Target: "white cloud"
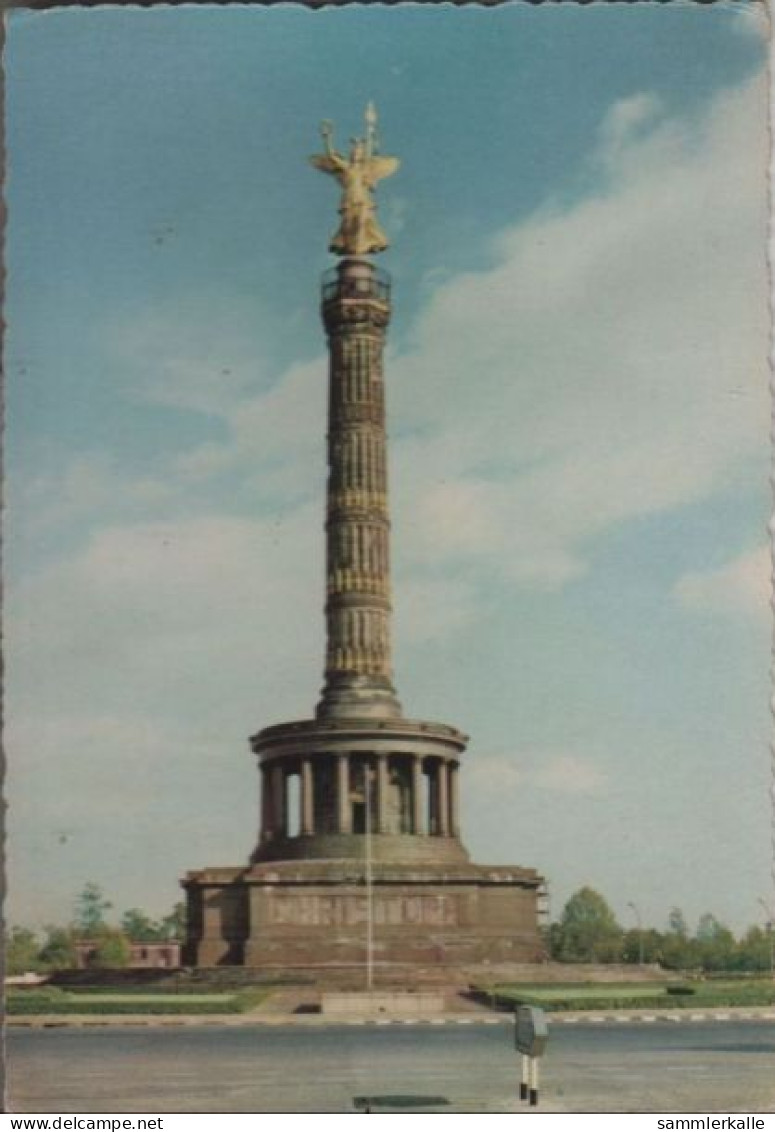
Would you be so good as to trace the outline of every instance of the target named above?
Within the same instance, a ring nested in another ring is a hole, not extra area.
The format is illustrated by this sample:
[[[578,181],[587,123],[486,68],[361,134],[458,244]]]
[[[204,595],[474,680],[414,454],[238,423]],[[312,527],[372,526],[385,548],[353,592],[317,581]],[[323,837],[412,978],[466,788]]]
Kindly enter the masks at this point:
[[[414,431],[394,448],[397,513],[410,533],[403,552],[421,560],[440,555],[486,563],[524,583],[560,585],[586,565],[591,538],[617,522],[694,503],[740,479],[757,459],[764,470],[767,411],[767,329],[764,86],[759,82],[718,97],[703,120],[659,120],[646,130],[654,102],[644,96],[613,114],[641,128],[607,165],[605,190],[566,209],[542,212],[501,236],[501,264],[488,271],[457,276],[440,287],[419,320],[413,351],[390,362],[391,403],[396,421]]]
[[[44,473],[20,485],[19,507],[11,507],[11,524],[17,524],[34,536],[56,527],[66,527],[96,516],[125,512],[147,514],[166,504],[178,494],[177,485],[167,477],[149,475],[133,476],[121,472],[106,453],[91,453],[73,458],[59,474]]]
[[[151,311],[133,312],[107,329],[113,356],[117,365],[124,367],[131,376],[124,383],[125,393],[167,407],[190,410],[217,417],[225,417],[233,405],[244,398],[248,390],[268,379],[257,353],[257,324],[262,316],[253,295],[249,302],[234,295],[219,297],[183,296],[166,304],[156,304]]]
[[[45,710],[57,715],[89,708],[102,716],[123,709],[127,702],[143,703],[148,711],[173,718],[185,715],[193,698],[221,719],[235,702],[244,704],[248,719],[261,708],[256,695],[292,711],[304,691],[304,674],[322,665],[322,553],[315,514],[304,507],[275,520],[254,521],[225,517],[142,523],[101,530],[80,552],[11,588],[7,600],[8,679],[16,712]],[[299,673],[298,681],[289,679],[291,670]],[[303,638],[294,626],[305,625]]]
[[[754,3],[728,6],[727,15],[730,19],[730,26],[739,34],[746,37],[752,37],[764,45],[769,42],[771,33],[769,13],[766,6]]]
[[[536,787],[572,794],[599,794],[605,792],[607,777],[594,761],[576,756],[559,756],[548,761],[534,772],[532,781]]]
[[[460,580],[409,575],[405,579],[399,576],[395,583],[397,598],[394,617],[397,636],[409,644],[413,644],[441,639],[475,620],[478,612],[478,602],[472,586]]]
[[[537,791],[573,795],[597,795],[606,793],[608,777],[597,758],[572,753],[533,750],[516,753],[512,756],[498,755],[472,757],[466,768],[466,780],[475,798],[495,794],[503,800],[511,794],[516,800],[526,790],[532,795]]]
[[[619,156],[623,146],[635,140],[640,129],[652,121],[661,109],[661,100],[653,92],[643,92],[618,101],[610,109],[600,126],[599,135],[601,147],[601,155],[605,160],[609,161]]]
[[[772,593],[772,559],[769,547],[763,547],[744,554],[716,570],[692,572],[683,576],[675,586],[674,595],[683,606],[695,612],[707,612],[725,615],[740,615],[761,620],[762,624],[769,624]]]

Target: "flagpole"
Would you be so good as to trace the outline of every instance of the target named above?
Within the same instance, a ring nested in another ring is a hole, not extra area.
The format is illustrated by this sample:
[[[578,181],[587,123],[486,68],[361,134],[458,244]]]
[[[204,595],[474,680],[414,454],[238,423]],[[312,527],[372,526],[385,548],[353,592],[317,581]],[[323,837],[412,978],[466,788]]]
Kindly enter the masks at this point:
[[[371,809],[371,769],[368,764],[364,764],[365,832],[365,871],[366,893],[366,988],[370,991],[373,986],[373,887],[372,864]]]

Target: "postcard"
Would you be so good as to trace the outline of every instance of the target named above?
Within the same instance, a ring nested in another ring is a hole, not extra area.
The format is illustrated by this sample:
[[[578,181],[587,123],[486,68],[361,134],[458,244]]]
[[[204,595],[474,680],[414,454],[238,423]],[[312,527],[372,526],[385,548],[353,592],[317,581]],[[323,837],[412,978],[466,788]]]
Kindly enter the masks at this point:
[[[770,693],[768,107],[766,12],[756,4],[274,5],[18,8],[6,13],[5,625],[7,1107],[15,1113],[243,1114],[247,1113],[770,1112],[775,911]]]

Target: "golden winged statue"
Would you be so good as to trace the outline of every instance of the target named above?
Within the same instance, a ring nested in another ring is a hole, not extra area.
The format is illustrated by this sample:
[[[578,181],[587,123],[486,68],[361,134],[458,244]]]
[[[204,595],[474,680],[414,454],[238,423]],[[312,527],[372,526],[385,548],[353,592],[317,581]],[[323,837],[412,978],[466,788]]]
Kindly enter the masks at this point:
[[[345,157],[333,148],[333,129],[330,122],[322,122],[321,131],[326,153],[312,156],[308,159],[315,168],[335,178],[343,188],[339,209],[341,219],[339,228],[329,244],[329,250],[339,255],[358,256],[380,252],[388,248],[388,240],[376,220],[376,207],[373,194],[377,182],[393,174],[399,168],[399,158],[377,156],[377,115],[373,104],[369,103],[365,113],[366,135],[364,139],[352,139],[350,155]]]

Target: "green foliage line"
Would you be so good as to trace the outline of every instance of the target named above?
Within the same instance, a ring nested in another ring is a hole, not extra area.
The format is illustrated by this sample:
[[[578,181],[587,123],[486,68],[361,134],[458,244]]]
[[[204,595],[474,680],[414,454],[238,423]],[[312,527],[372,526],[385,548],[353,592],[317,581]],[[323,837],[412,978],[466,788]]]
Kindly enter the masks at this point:
[[[773,963],[774,924],[750,927],[739,939],[710,912],[702,915],[692,936],[680,908],[672,908],[666,933],[640,926],[640,917],[634,905],[629,905],[638,919],[638,926],[625,932],[604,897],[591,887],[585,886],[572,895],[566,903],[559,919],[546,929],[545,942],[552,960],[563,963],[598,963],[660,964],[664,969],[677,971],[696,970],[706,973],[735,971],[746,973],[768,971]]]
[[[548,1012],[565,1011],[588,1011],[642,1009],[667,1009],[672,1010],[725,1007],[768,1006],[775,1003],[775,985],[757,984],[751,987],[720,988],[698,995],[687,994],[683,995],[663,993],[657,995],[609,994],[602,992],[597,995],[585,994],[548,998],[516,987],[512,990],[498,988],[489,993],[488,998],[495,1009],[512,1011],[519,1005],[539,1006]]]
[[[225,1002],[180,1001],[140,1002],[104,1002],[84,1000],[59,1000],[31,996],[24,1001],[19,998],[9,999],[6,1004],[6,1015],[12,1016],[53,1014],[51,1015],[192,1015],[239,1014],[246,1008],[235,998]]]
[[[110,998],[98,991],[90,993],[82,991],[77,994],[54,987],[41,987],[33,989],[9,988],[6,995],[6,1013],[10,1016],[50,1014],[60,1015],[73,1014],[123,1015],[130,1014],[162,1015],[240,1013],[253,1009],[261,1003],[269,992],[256,988],[244,989],[227,996],[209,994],[192,997],[170,995],[158,996],[139,994]]]
[[[97,986],[85,985],[68,985],[65,990],[68,995],[79,996],[110,995],[152,997],[158,996],[169,997],[190,995],[203,996],[233,995],[237,993],[237,989],[214,985],[200,985],[196,983],[178,984],[171,980],[157,984],[101,984]]]

